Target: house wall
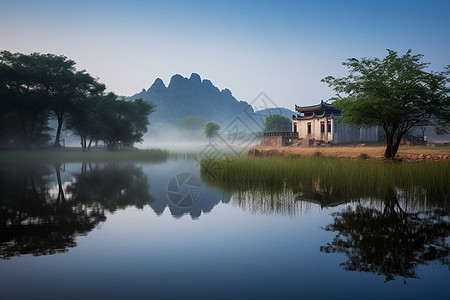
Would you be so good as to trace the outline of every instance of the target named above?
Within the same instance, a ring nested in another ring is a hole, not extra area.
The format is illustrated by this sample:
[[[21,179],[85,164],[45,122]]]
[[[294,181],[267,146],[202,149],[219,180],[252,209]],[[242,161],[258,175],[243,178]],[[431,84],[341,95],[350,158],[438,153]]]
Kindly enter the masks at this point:
[[[332,118],[322,117],[324,118],[316,118],[308,120],[294,120],[292,130],[294,130],[294,123],[297,123],[297,130],[299,134],[299,138],[313,139],[326,141],[333,141],[333,128],[331,132],[326,131],[328,130],[327,123],[330,119],[332,128],[334,121]],[[321,132],[321,122],[324,122],[325,129],[324,132]],[[308,123],[311,122],[311,134],[308,134]]]
[[[281,136],[272,136],[268,137],[264,136],[261,139],[261,143],[259,144],[263,147],[279,147],[286,146],[286,138]]]
[[[348,125],[341,122],[339,117],[323,117],[321,118],[316,118],[308,120],[294,120],[292,126],[292,131],[294,128],[294,123],[297,123],[297,130],[299,134],[299,138],[321,140],[325,142],[339,143],[354,142],[359,142],[378,141],[378,129],[376,126],[366,127],[361,127],[353,125]],[[308,122],[311,122],[311,134],[308,134],[307,130],[308,126],[307,127]],[[325,128],[325,132],[321,133],[321,122],[324,122]],[[331,123],[331,132],[328,132],[327,124],[330,119]]]

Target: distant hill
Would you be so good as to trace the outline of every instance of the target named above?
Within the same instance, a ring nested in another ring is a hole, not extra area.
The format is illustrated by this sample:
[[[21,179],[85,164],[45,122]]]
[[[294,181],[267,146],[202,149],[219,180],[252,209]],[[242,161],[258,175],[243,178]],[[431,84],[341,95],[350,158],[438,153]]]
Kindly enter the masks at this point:
[[[297,115],[297,112],[295,112],[289,109],[281,107],[276,107],[278,108],[267,108],[262,110],[256,111],[255,110],[255,114],[260,115],[266,116],[266,117],[270,115],[276,114],[284,116],[290,119],[292,119],[292,115]]]
[[[251,105],[244,101],[239,101],[234,97],[229,89],[218,90],[209,79],[202,79],[197,73],[192,73],[189,79],[177,74],[172,77],[167,87],[160,78],[157,78],[148,90],[143,89],[142,91],[128,98],[130,100],[141,98],[146,101],[150,101],[157,105],[156,111],[150,115],[150,123],[169,123],[176,126],[180,119],[189,116],[199,116],[209,121],[213,121],[219,124],[224,128],[237,118],[247,126],[254,130],[261,130],[266,114],[270,110],[265,110],[255,113]],[[291,117],[293,112],[286,109],[282,108],[283,115]]]

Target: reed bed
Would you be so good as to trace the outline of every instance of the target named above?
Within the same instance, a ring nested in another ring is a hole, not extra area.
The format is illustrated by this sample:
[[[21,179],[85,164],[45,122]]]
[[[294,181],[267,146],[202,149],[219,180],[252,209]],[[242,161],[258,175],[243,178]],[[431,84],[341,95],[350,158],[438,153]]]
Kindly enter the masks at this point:
[[[323,156],[291,159],[282,157],[257,157],[235,158],[224,160],[205,159],[201,163],[203,181],[210,185],[219,187],[230,192],[239,192],[251,190],[265,191],[270,194],[281,192],[286,187],[290,188],[296,193],[301,192],[303,198],[326,205],[335,205],[346,202],[364,199],[374,199],[387,200],[396,197],[408,198],[409,205],[422,205],[427,202],[450,208],[450,161],[426,161],[410,163],[406,162],[399,163],[370,160],[340,159]]]

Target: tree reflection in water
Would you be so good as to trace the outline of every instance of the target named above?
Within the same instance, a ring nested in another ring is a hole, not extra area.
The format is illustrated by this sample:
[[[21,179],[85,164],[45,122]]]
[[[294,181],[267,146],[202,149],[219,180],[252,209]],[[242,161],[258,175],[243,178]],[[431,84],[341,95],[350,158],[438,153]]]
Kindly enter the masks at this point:
[[[34,165],[24,165],[4,166],[0,173],[0,258],[6,259],[23,254],[44,255],[65,252],[71,247],[76,246],[75,238],[79,235],[85,235],[106,219],[105,213],[132,205],[141,208],[152,201],[147,180],[140,168],[132,164],[108,163],[89,164],[83,163],[81,167],[81,172],[76,174],[67,182],[63,182],[61,175],[61,164],[57,163],[52,166]]]
[[[333,173],[338,167],[346,167],[339,161],[330,161],[330,165],[293,175],[288,173],[284,176],[272,176],[272,170],[257,162],[249,161],[251,168],[242,170],[234,176],[228,165],[222,165],[226,169],[211,175],[206,172],[202,173],[202,180],[211,186],[217,186],[232,193],[232,202],[245,210],[266,214],[279,214],[292,216],[299,212],[307,211],[313,203],[325,207],[335,207],[349,203],[356,204],[332,215],[335,223],[327,225],[324,230],[338,232],[333,241],[321,247],[320,251],[327,253],[343,253],[349,259],[341,265],[348,271],[369,272],[385,276],[387,282],[399,276],[405,278],[417,278],[417,266],[435,262],[450,266],[450,225],[449,178],[446,174],[446,165],[406,165],[402,166],[378,164],[368,165],[352,161],[359,167],[337,175]],[[409,168],[414,168],[415,173],[411,173]]]
[[[442,209],[415,210],[407,211],[407,200],[400,202],[395,194],[379,207],[369,207],[358,204],[354,209],[350,207],[333,214],[334,222],[324,228],[328,231],[338,232],[336,236],[331,243],[321,247],[320,251],[327,253],[343,253],[349,259],[341,264],[347,271],[369,272],[385,276],[386,281],[394,280],[398,276],[405,278],[418,278],[417,271],[418,265],[437,261],[444,265],[450,266],[450,246],[447,241],[450,234],[450,224],[448,215]]]

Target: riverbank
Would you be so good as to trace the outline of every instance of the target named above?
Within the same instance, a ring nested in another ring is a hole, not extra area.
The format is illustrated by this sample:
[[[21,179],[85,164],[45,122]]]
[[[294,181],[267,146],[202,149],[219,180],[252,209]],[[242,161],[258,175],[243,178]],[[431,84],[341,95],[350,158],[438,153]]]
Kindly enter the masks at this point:
[[[335,205],[353,200],[368,199],[378,199],[383,200],[407,197],[411,203],[426,200],[441,204],[446,210],[450,211],[449,201],[450,173],[450,160],[441,160],[436,162],[429,160],[418,162],[390,163],[383,163],[375,160],[341,159],[324,156],[319,157],[313,156],[296,158],[280,157],[237,157],[226,160],[204,159],[201,163],[202,181],[210,185],[232,193],[254,190],[271,195],[281,193],[287,189],[299,192],[309,199],[320,199],[321,205]]]
[[[251,148],[248,152],[249,156],[264,156],[305,157],[309,157],[321,155],[331,157],[354,159],[360,159],[358,158],[384,160],[385,145],[368,145],[360,144],[358,145],[348,145],[342,146],[305,148],[297,147],[257,147]],[[450,159],[450,145],[443,145],[434,147],[426,146],[400,146],[400,147],[395,159],[399,159],[411,161],[432,160],[446,160]]]
[[[0,151],[0,162],[24,162],[28,163],[41,162],[45,163],[60,162],[71,162],[94,161],[98,162],[105,161],[122,161],[145,162],[162,162],[168,159],[170,155],[168,151],[159,149],[133,150],[123,150],[111,152],[96,149],[89,151],[81,151],[80,148],[64,148],[57,150],[11,151]]]

